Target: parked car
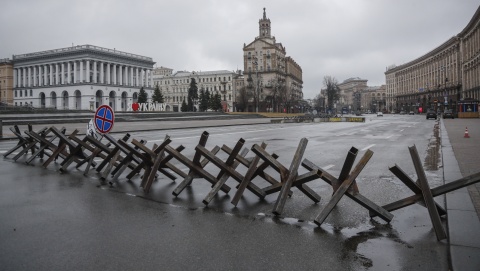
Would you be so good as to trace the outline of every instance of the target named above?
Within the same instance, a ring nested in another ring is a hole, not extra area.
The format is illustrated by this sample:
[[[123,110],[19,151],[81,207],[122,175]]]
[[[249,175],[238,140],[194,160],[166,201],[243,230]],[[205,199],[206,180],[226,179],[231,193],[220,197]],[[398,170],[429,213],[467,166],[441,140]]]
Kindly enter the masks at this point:
[[[414,115],[415,114],[414,111],[410,111],[409,114],[410,115]]]
[[[432,118],[436,119],[437,117],[437,112],[436,114],[435,110],[431,109],[428,109],[426,114],[426,118],[427,120],[431,118]]]
[[[400,110],[400,115],[402,115],[406,114],[406,112],[402,110],[401,112]]]
[[[377,111],[377,117],[381,117],[379,116],[383,117],[383,113],[379,111],[378,113]]]
[[[444,111],[443,116],[444,119],[449,118],[454,119],[454,117],[453,113],[451,109],[448,109]]]

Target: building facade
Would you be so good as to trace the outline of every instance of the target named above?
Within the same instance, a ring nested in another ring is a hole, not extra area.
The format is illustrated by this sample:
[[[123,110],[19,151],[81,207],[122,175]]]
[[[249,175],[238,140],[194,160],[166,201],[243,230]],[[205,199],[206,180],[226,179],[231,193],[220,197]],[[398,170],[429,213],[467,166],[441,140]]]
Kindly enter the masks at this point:
[[[0,101],[2,105],[12,105],[13,103],[13,63],[10,59],[6,58],[7,59],[0,59]]]
[[[355,78],[350,78],[343,81],[342,83],[338,84],[340,91],[339,100],[337,103],[337,111],[342,110],[342,112],[346,111],[348,112],[361,110],[361,96],[362,98],[361,92],[367,88],[367,80],[357,77]]]
[[[222,107],[225,112],[231,112],[235,111],[235,91],[237,86],[236,82],[241,75],[240,73],[226,70],[210,71],[191,71],[179,71],[173,74],[171,73],[172,69],[162,67],[154,69],[153,76],[153,82],[154,86],[158,86],[164,97],[166,107],[166,111],[180,112],[182,103],[183,101],[187,102],[188,92],[192,79],[194,79],[197,84],[198,91],[204,90],[208,90],[210,94],[221,94]],[[166,72],[157,71],[157,69],[170,70],[170,73]],[[194,105],[198,111],[198,103]]]
[[[440,111],[451,109],[456,113],[458,103],[467,99],[480,100],[480,32],[479,28],[480,20],[480,7],[465,28],[458,34],[423,56],[399,66],[391,65],[385,73],[387,107],[389,111],[397,111],[401,110],[419,112],[424,112],[428,107]]]
[[[387,111],[386,106],[386,85],[376,86],[368,86],[367,84],[368,80],[357,77],[345,79],[342,83],[338,83],[339,93],[339,100],[334,103],[334,107],[330,113],[341,114],[365,113],[382,111],[383,112]],[[324,101],[328,104],[326,89],[321,89],[321,96],[327,101]],[[328,108],[324,109],[328,111]]]
[[[266,16],[266,12],[264,7],[263,17],[259,21],[259,34],[254,41],[248,44],[244,44],[243,50],[244,68],[244,84],[246,91],[247,98],[237,97],[238,103],[244,103],[242,100],[249,102],[241,105],[244,111],[257,111],[290,112],[298,110],[299,103],[303,98],[303,91],[302,70],[299,64],[296,63],[293,58],[286,55],[286,49],[282,44],[277,42],[275,38],[271,33],[271,21]]]
[[[133,54],[91,45],[80,45],[70,47],[13,56],[13,96],[14,105],[21,106],[26,104],[39,108],[52,108],[68,110],[95,110],[99,105],[108,104],[116,111],[125,111],[130,110],[127,105],[136,101],[139,91],[142,86],[150,99],[153,93],[153,77],[152,73],[154,62],[148,57]]]

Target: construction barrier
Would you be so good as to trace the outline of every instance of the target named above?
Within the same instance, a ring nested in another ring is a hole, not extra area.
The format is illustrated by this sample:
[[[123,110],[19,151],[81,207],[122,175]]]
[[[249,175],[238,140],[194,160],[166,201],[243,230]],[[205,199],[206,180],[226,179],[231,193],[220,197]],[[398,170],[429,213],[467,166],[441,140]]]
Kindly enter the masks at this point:
[[[480,172],[444,185],[430,189],[422,164],[415,146],[408,147],[416,172],[416,181],[408,176],[401,168],[396,165],[388,169],[415,194],[382,206],[378,205],[361,193],[356,180],[373,155],[373,151],[367,150],[356,165],[354,165],[358,150],[354,146],[349,150],[341,171],[337,178],[304,157],[309,139],[301,139],[289,165],[285,165],[280,162],[277,154],[267,152],[267,143],[255,144],[250,149],[244,148],[245,140],[240,138],[234,146],[216,146],[211,149],[205,147],[209,137],[207,130],[203,132],[195,149],[193,157],[188,157],[183,154],[184,146],[172,147],[173,140],[168,134],[160,144],[154,144],[151,148],[146,146],[147,141],[134,139],[128,133],[118,140],[105,133],[100,139],[89,135],[79,137],[77,129],[67,134],[65,128],[58,129],[54,126],[33,131],[30,124],[22,134],[17,124],[9,130],[18,138],[18,144],[4,154],[5,159],[11,155],[14,162],[25,155],[25,161],[28,165],[36,158],[42,159],[42,167],[48,167],[51,162],[61,159],[59,171],[66,174],[73,164],[77,170],[83,170],[83,175],[88,175],[91,168],[95,169],[102,183],[111,182],[120,178],[131,180],[136,176],[140,176],[142,190],[148,194],[152,188],[153,181],[162,179],[181,180],[173,191],[173,196],[177,196],[194,181],[203,182],[211,188],[202,201],[207,206],[219,192],[227,194],[233,189],[225,183],[229,178],[238,182],[231,204],[236,206],[246,191],[255,195],[260,200],[271,194],[278,194],[271,213],[278,216],[282,214],[284,207],[295,188],[315,203],[320,203],[321,197],[307,183],[320,178],[333,188],[333,196],[312,222],[320,227],[332,210],[345,195],[369,211],[370,217],[379,217],[389,223],[393,218],[392,211],[417,203],[426,207],[438,240],[447,238],[440,217],[446,215],[446,211],[434,201],[433,197],[441,195],[475,183],[480,182]],[[181,163],[187,170],[178,168],[173,161]],[[298,174],[299,167],[306,169],[308,173]],[[214,165],[214,171],[205,169],[207,164]],[[241,166],[247,169],[243,175],[237,168]],[[271,175],[272,169],[279,174],[277,178]],[[262,184],[269,183],[262,188],[258,179],[263,179]],[[228,155],[226,159],[224,155],[218,155],[221,150]],[[247,158],[249,150],[254,154]]]

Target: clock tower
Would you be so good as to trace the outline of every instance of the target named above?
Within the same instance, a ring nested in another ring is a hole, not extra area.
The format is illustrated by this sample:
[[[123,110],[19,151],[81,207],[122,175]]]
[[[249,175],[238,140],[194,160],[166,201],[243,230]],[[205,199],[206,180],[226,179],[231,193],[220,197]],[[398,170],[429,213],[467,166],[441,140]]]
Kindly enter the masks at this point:
[[[271,38],[271,24],[270,19],[267,18],[265,8],[263,8],[263,18],[259,20],[259,37],[262,38]]]

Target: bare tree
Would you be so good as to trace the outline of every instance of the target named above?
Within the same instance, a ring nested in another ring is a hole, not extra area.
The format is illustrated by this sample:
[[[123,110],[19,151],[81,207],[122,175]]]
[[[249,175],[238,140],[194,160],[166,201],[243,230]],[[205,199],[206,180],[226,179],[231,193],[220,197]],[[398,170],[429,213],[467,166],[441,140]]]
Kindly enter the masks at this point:
[[[243,87],[239,89],[237,93],[237,110],[241,110],[241,111],[245,112],[248,107],[248,102],[251,96],[247,90],[247,88],[245,87]]]
[[[334,103],[339,100],[340,96],[340,89],[339,89],[337,80],[333,77],[329,76],[325,76],[324,79],[324,86],[326,90],[326,94],[328,103],[328,107],[331,111],[333,107]]]

